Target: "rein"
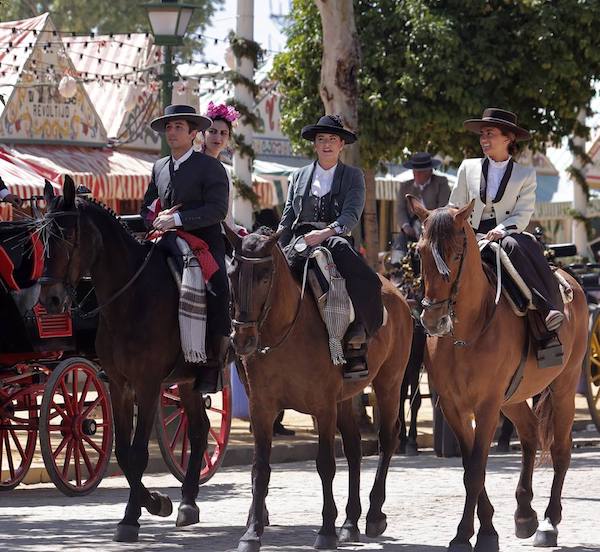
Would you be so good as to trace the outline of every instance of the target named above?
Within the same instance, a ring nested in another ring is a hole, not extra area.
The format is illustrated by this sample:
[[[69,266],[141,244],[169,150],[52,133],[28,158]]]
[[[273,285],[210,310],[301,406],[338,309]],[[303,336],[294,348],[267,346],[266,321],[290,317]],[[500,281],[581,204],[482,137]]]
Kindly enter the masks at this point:
[[[59,283],[63,285],[69,294],[80,318],[87,319],[94,317],[118,298],[134,284],[147,266],[157,246],[157,241],[153,241],[151,246],[142,263],[134,275],[105,302],[92,310],[87,312],[83,311],[82,306],[89,296],[92,290],[85,296],[81,303],[77,303],[75,287],[64,279],[46,276],[41,277],[38,281],[42,285],[55,284]],[[79,212],[63,211],[46,214],[46,218],[56,218],[64,216],[78,216],[77,240],[70,247],[71,251],[75,250],[79,245]],[[68,275],[72,259],[71,253],[69,253],[68,261],[65,273]]]
[[[252,291],[253,269],[255,265],[267,262],[273,262],[273,255],[257,258],[251,257],[247,257],[235,252],[234,257],[241,265],[240,281],[247,283],[247,286],[240,286],[240,312],[245,313],[249,312],[252,299]],[[264,323],[271,308],[273,299],[274,273],[274,269],[270,281],[267,297],[257,320],[240,321],[235,319],[231,321],[235,329],[249,327],[255,327],[260,341],[260,329]],[[299,316],[303,299],[306,279],[303,279],[301,296],[298,302],[295,314],[291,324],[282,337],[275,345],[262,347],[257,346],[257,352],[263,356],[279,348],[288,338],[295,326]]]

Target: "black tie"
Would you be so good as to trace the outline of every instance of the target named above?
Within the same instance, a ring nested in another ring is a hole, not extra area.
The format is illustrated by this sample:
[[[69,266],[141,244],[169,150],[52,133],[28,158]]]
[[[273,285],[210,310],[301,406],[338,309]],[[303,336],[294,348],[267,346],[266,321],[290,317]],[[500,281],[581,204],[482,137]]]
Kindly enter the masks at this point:
[[[174,167],[174,162],[171,156],[169,163],[169,168],[170,180],[166,188],[165,193],[165,197],[167,205],[164,205],[166,209],[173,207],[173,186],[174,172],[175,174]]]

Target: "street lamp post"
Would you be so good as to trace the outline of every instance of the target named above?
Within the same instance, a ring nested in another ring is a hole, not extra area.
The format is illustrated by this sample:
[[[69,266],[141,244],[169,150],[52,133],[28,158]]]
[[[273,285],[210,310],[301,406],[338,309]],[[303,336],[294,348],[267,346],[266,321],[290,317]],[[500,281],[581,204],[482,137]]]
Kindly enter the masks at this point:
[[[190,4],[180,3],[176,0],[161,0],[161,2],[148,3],[143,5],[146,10],[156,45],[163,46],[164,63],[161,78],[163,83],[162,92],[163,107],[169,106],[172,102],[172,86],[174,81],[173,52],[173,47],[183,44],[183,40],[194,10],[195,6]],[[163,134],[161,145],[161,153],[164,157],[169,154],[168,145]]]

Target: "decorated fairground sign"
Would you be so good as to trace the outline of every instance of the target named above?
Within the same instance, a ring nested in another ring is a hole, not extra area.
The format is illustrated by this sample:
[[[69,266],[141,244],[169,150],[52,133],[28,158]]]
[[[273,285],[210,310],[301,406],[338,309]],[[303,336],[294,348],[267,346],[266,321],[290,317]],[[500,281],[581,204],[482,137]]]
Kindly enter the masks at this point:
[[[49,16],[44,15],[20,22],[0,23],[0,42],[3,48],[8,40],[8,46],[0,56],[0,63],[9,70],[12,62],[15,70],[0,72],[0,91],[6,98],[6,105],[0,113],[0,141],[17,143],[24,142],[64,143],[97,146],[104,146],[107,141],[104,127],[86,92],[82,83],[75,78],[76,70]]]

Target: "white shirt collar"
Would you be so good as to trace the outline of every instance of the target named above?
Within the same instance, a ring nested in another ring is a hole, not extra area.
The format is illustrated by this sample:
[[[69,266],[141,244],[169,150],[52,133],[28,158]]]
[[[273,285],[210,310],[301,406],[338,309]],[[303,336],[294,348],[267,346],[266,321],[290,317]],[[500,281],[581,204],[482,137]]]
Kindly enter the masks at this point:
[[[193,145],[185,154],[176,160],[171,156],[172,159],[174,164],[174,171],[178,170],[179,166],[184,162],[190,158],[190,157],[194,152],[194,150]]]
[[[334,172],[335,174],[335,170],[337,167],[337,162],[335,165],[328,169],[324,169],[317,161],[316,166],[316,171],[319,175],[320,176],[325,175],[333,177]]]
[[[312,183],[311,184],[311,194],[321,198],[331,191],[332,185],[337,164],[327,170],[321,167],[317,160]]]
[[[511,159],[509,155],[508,159],[499,162],[492,159],[493,158],[487,157],[489,161],[490,167],[496,169],[505,169]]]

